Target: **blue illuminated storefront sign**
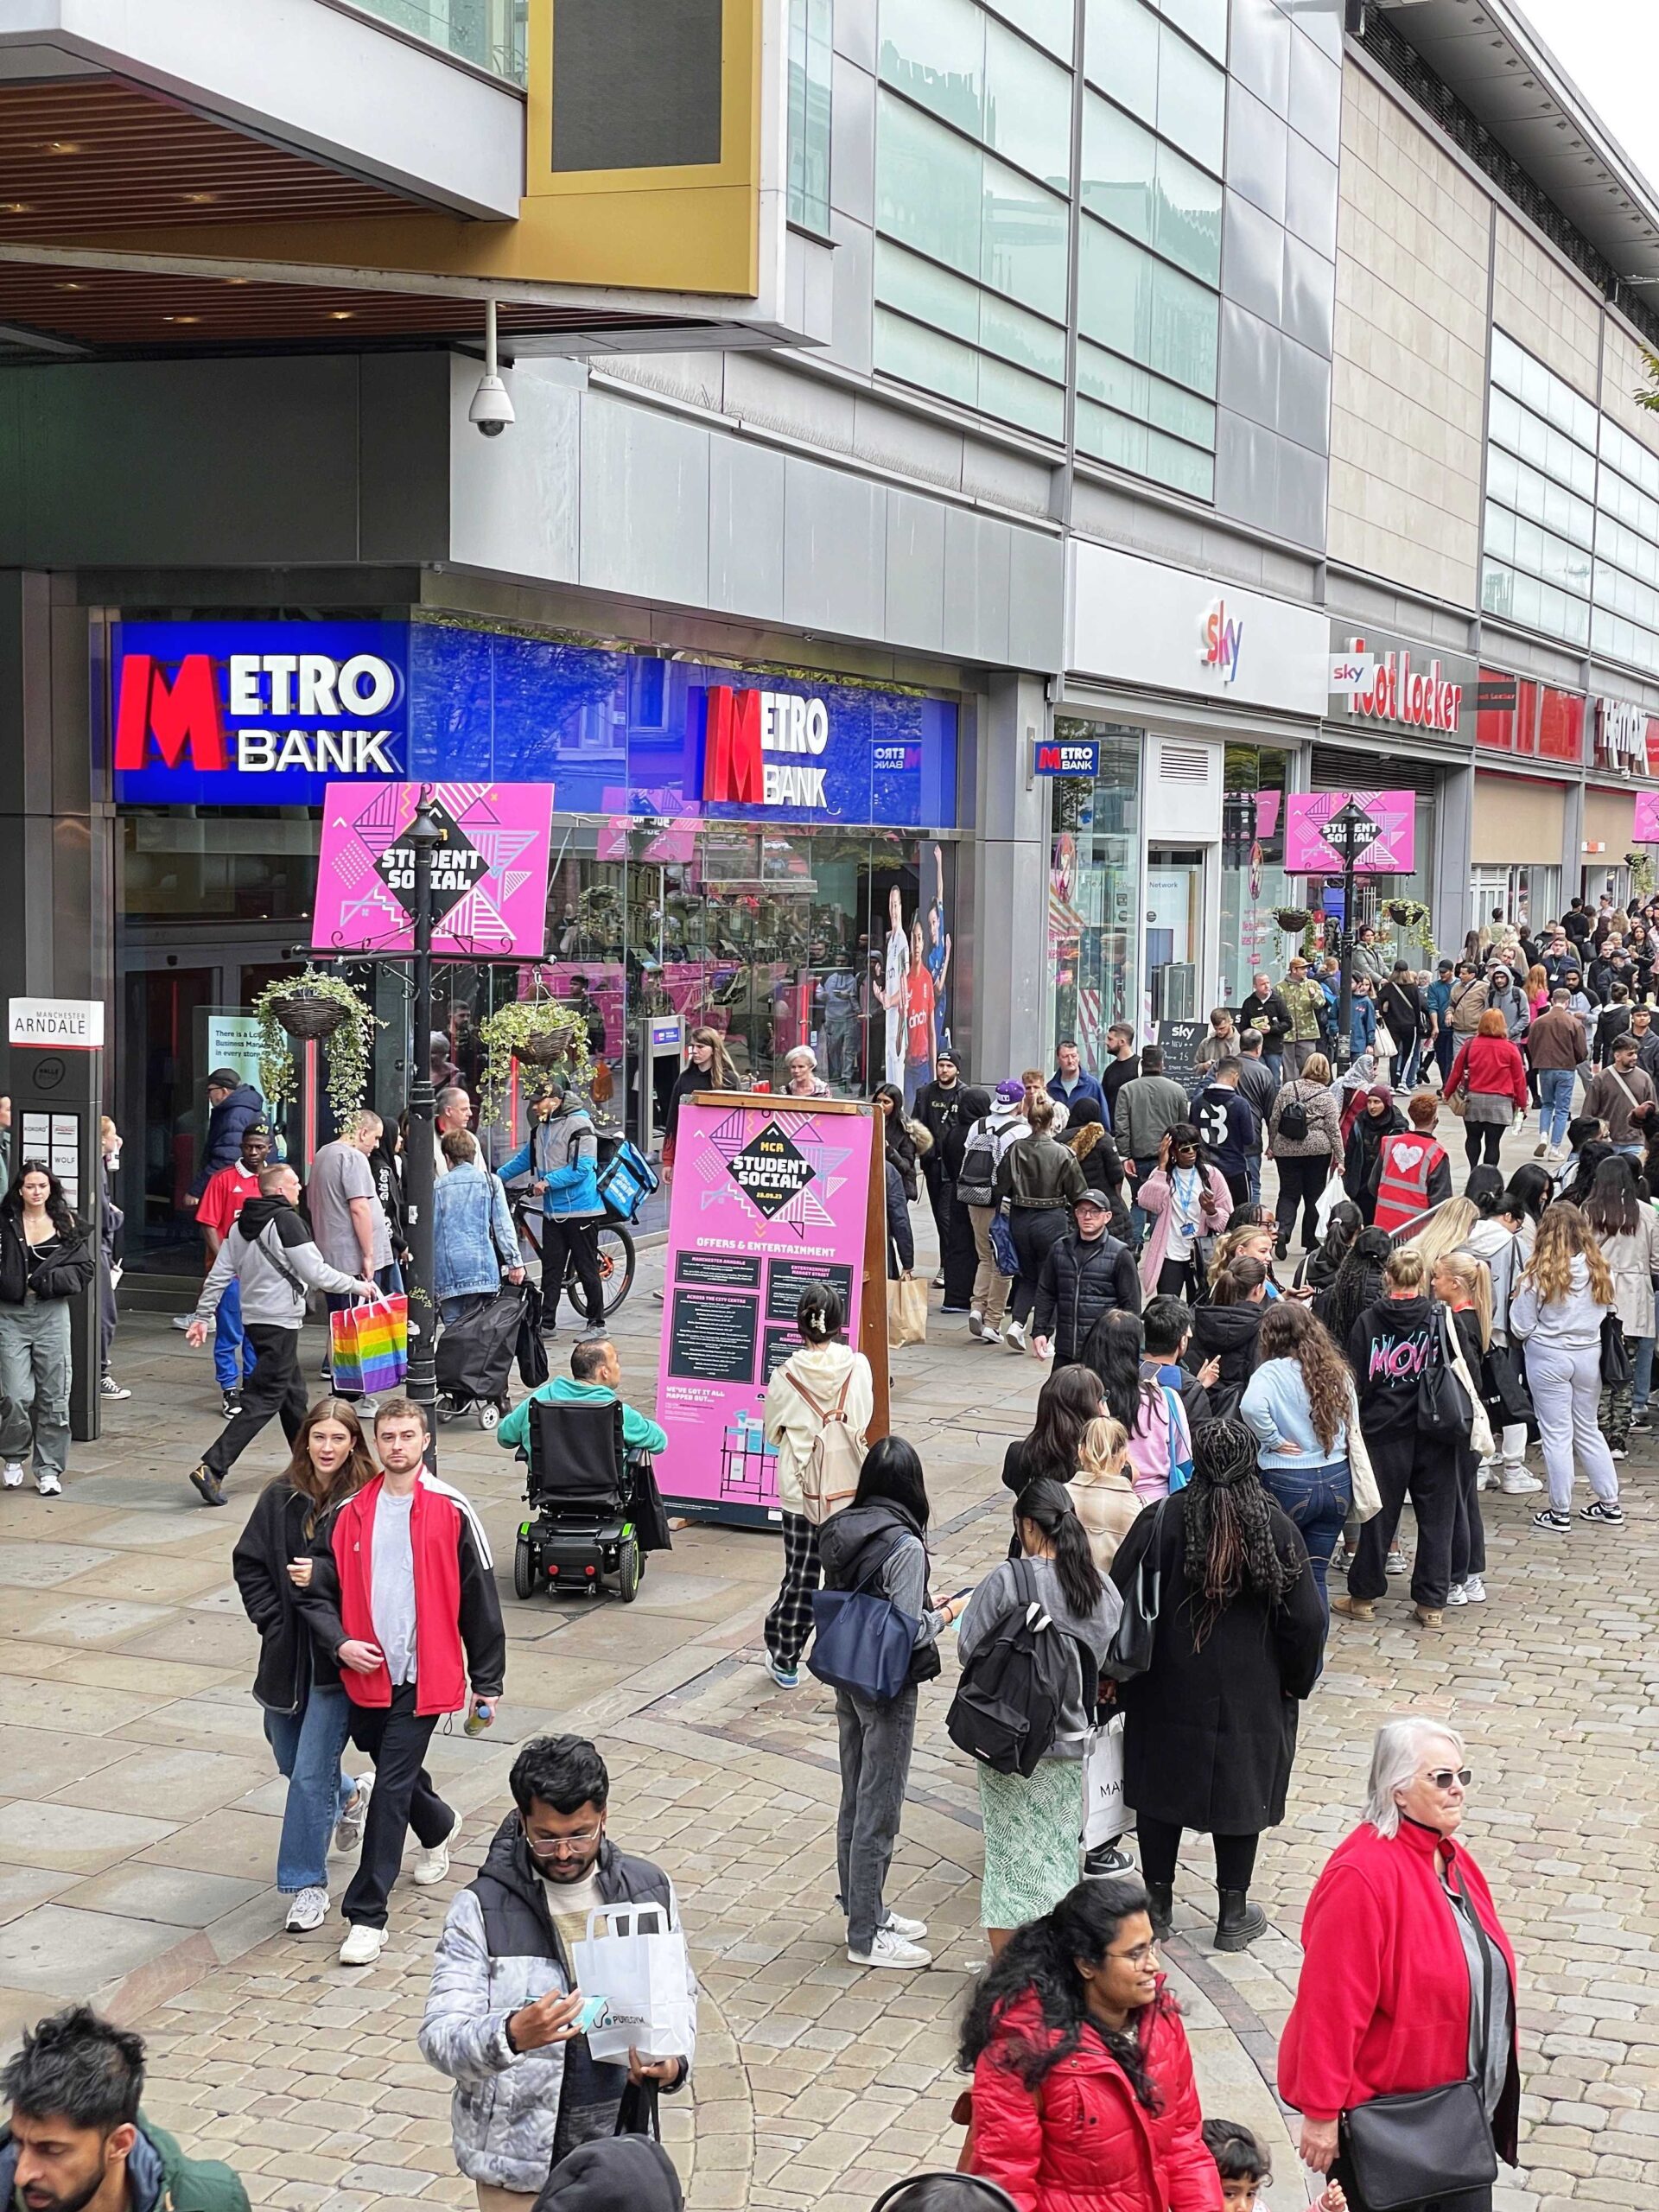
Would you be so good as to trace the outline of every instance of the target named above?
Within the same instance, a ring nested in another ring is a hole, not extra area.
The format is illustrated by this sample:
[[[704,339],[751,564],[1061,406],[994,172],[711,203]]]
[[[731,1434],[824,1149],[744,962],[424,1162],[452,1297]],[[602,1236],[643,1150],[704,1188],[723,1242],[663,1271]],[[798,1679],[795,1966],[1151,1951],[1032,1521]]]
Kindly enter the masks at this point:
[[[760,675],[435,623],[122,623],[115,628],[111,702],[114,796],[120,803],[236,807],[320,804],[330,778],[550,782],[559,813],[677,818],[688,817],[942,829],[956,823],[957,710],[947,702],[792,675]]]

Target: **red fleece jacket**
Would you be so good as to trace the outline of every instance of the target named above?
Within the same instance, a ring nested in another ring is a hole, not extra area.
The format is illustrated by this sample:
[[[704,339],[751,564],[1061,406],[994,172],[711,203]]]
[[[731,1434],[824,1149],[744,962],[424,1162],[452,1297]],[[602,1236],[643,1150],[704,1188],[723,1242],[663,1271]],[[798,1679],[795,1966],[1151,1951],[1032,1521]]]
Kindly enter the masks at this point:
[[[423,1479],[415,1489],[410,1520],[410,1545],[414,1573],[416,1628],[416,1713],[423,1714],[454,1713],[467,1700],[467,1680],[461,1630],[461,1576],[459,1550],[465,1515],[453,1498]],[[373,1525],[385,1478],[377,1478],[348,1500],[335,1516],[330,1539],[339,1578],[340,1620],[346,1638],[376,1642],[372,1611]],[[343,1669],[340,1680],[352,1702],[365,1707],[389,1707],[392,1687],[385,1664],[372,1675]]]
[[[1465,1851],[1429,1829],[1403,1820],[1397,1835],[1385,1840],[1369,1823],[1345,1838],[1329,1859],[1311,1895],[1303,1923],[1304,1960],[1297,1995],[1281,2041],[1277,2079],[1284,2099],[1309,2119],[1324,2122],[1377,2095],[1433,2088],[1465,2078],[1469,2070],[1470,1980],[1465,1950],[1433,1863],[1437,1847],[1452,1860],[1483,1926],[1501,1949],[1510,1975],[1512,2024],[1515,2018],[1516,1961],[1484,1878]],[[1497,2147],[1509,2163],[1515,2163],[1519,2074],[1515,2061],[1493,2126]]]

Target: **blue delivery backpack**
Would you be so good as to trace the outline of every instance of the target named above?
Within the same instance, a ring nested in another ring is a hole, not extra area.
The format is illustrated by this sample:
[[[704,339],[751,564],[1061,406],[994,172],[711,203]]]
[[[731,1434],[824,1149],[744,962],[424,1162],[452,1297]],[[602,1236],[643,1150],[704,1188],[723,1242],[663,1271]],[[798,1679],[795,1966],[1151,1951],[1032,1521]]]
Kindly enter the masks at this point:
[[[620,1219],[632,1221],[645,1199],[658,1187],[659,1179],[640,1150],[626,1137],[601,1137],[599,1141],[600,1161],[596,1176],[598,1192],[608,1213]]]

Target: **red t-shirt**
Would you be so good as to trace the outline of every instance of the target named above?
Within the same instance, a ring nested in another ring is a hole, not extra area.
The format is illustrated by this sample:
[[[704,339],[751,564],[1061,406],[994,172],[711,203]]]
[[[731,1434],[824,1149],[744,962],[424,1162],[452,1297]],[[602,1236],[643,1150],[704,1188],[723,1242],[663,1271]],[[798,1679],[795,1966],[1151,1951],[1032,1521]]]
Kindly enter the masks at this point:
[[[198,1225],[213,1229],[222,1238],[227,1236],[246,1201],[259,1193],[258,1171],[248,1172],[238,1163],[215,1172],[207,1181],[195,1211]]]
[[[934,1033],[935,988],[932,976],[925,964],[919,963],[911,968],[908,979],[906,1017],[907,1038],[906,1059],[912,1063],[928,1063],[932,1059],[935,1049]]]

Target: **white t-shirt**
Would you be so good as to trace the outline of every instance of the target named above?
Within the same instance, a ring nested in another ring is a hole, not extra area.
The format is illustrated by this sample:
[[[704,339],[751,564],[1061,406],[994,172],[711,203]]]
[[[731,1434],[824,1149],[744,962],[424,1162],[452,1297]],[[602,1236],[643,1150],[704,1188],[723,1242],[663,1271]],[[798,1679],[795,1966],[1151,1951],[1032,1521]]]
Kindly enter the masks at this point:
[[[1168,1177],[1170,1197],[1167,1205],[1169,1228],[1164,1256],[1167,1260],[1184,1263],[1192,1257],[1193,1238],[1201,1230],[1201,1198],[1206,1184],[1197,1170],[1172,1170]]]
[[[393,1688],[416,1681],[416,1625],[410,1529],[413,1495],[393,1497],[383,1487],[376,1506],[372,1533],[371,1609],[375,1640],[384,1655]]]

